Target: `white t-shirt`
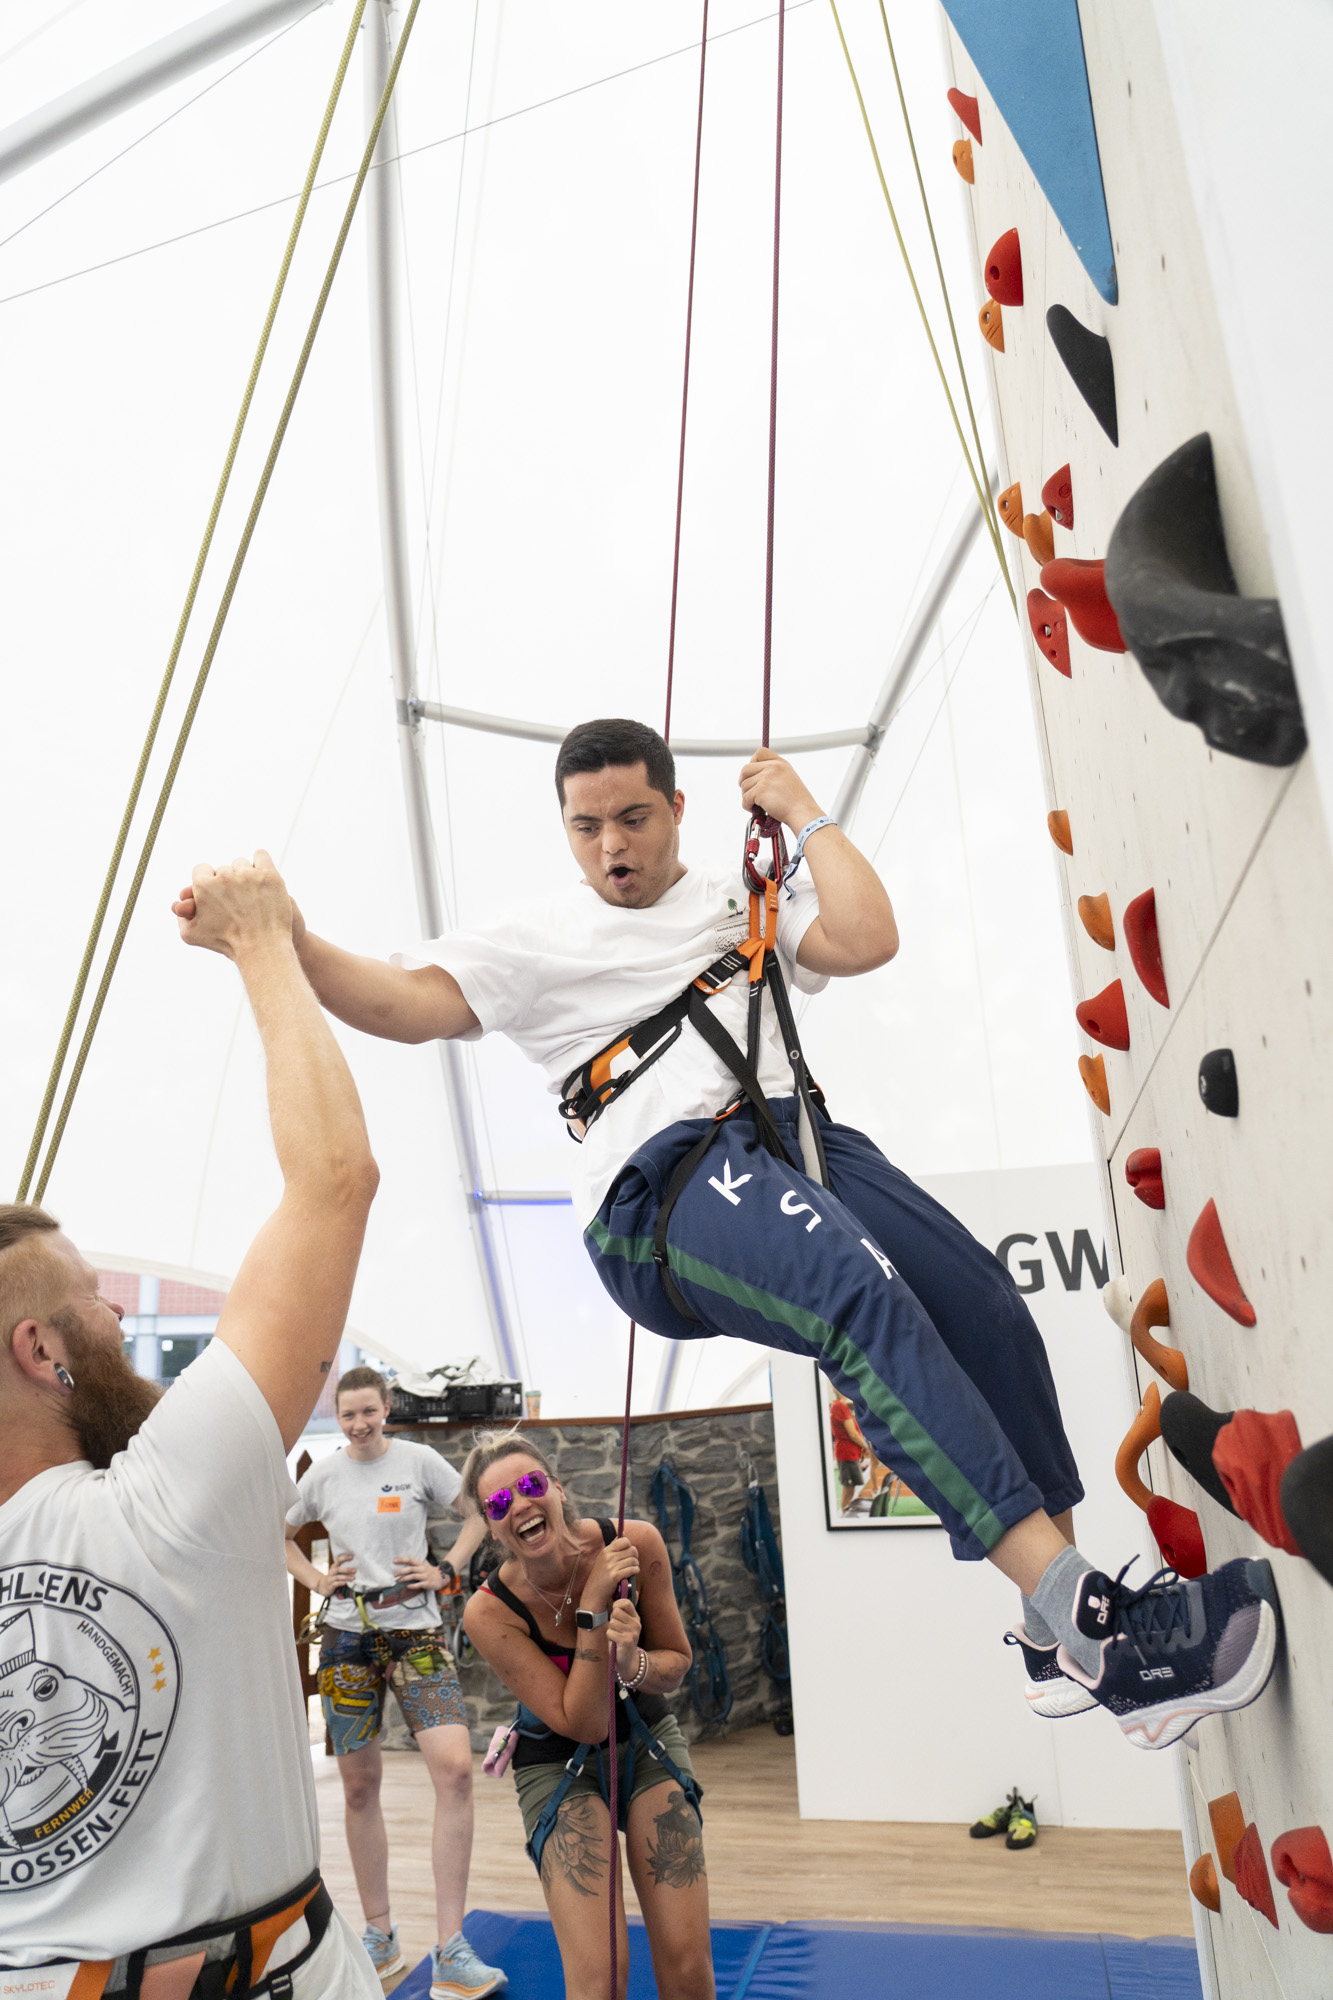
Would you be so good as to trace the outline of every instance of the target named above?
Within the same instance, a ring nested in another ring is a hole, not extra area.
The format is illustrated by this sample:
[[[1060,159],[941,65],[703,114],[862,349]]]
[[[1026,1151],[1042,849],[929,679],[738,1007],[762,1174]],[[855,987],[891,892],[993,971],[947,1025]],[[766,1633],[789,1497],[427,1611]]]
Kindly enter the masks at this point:
[[[357,1462],[343,1448],[313,1463],[297,1484],[298,1501],[287,1510],[286,1521],[294,1527],[321,1520],[330,1535],[330,1553],[356,1556],[355,1583],[364,1591],[391,1586],[400,1580],[394,1568],[395,1557],[424,1558],[428,1555],[426,1523],[449,1508],[461,1489],[461,1475],[433,1448],[395,1438],[378,1459]],[[437,1593],[423,1590],[407,1601],[383,1608],[366,1605],[371,1621],[387,1629],[427,1629],[440,1624]],[[334,1597],[329,1600],[324,1624],[332,1629],[364,1630],[354,1599]]]
[[[736,873],[690,869],[650,907],[632,910],[607,903],[585,881],[556,898],[521,905],[486,926],[456,931],[397,955],[395,962],[410,967],[438,963],[454,977],[481,1027],[470,1036],[501,1031],[546,1072],[549,1090],[558,1098],[569,1073],[608,1043],[664,1006],[732,945],[749,935],[748,898]],[[683,1119],[713,1116],[735,1094],[735,1078],[688,1022],[674,1045],[599,1116],[571,1161],[572,1201],[580,1228],[586,1228],[626,1159],[658,1132]],[[818,912],[818,899],[806,869],[779,895],[778,958],[789,985],[814,994],[828,982],[795,964],[800,941]],[[794,1086],[770,999],[766,999],[758,1074],[763,1088],[772,1095],[790,1095]],[[743,1051],[746,1038],[746,979],[743,973],[707,1004]]]
[[[319,1845],[305,1707],[298,1680],[281,1524],[294,1493],[276,1420],[244,1364],[216,1338],[164,1395],[126,1451],[102,1471],[81,1460],[41,1472],[0,1507],[0,1966],[27,1967],[51,1958],[113,1958],[195,1926],[253,1911],[298,1885],[318,1865]]]

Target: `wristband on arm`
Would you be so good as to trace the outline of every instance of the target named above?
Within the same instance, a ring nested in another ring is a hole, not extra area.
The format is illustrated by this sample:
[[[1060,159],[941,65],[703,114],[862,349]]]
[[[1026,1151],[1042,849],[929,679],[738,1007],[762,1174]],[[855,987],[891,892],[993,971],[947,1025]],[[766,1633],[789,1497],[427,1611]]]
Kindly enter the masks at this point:
[[[792,854],[783,875],[783,884],[789,896],[795,895],[790,884],[801,863],[806,842],[815,833],[827,826],[836,826],[837,822],[832,816],[824,815],[809,822],[798,834]]]

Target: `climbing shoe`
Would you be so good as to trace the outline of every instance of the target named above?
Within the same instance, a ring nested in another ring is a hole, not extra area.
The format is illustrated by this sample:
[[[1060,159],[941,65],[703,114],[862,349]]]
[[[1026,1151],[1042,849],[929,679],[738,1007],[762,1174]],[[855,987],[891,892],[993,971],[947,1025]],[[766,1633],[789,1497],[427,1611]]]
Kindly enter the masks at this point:
[[[1016,1792],[1013,1796],[1014,1803],[1009,1815],[1005,1844],[1008,1849],[1017,1850],[1029,1848],[1035,1844],[1038,1830],[1033,1801],[1023,1801]]]
[[[1267,1561],[1240,1558],[1188,1583],[1166,1568],[1136,1591],[1124,1582],[1127,1566],[1113,1579],[1091,1570],[1081,1577],[1075,1599],[1074,1622],[1086,1636],[1100,1641],[1100,1672],[1089,1676],[1062,1646],[1056,1655],[1061,1670],[1111,1712],[1129,1741],[1142,1749],[1157,1750],[1179,1739],[1205,1715],[1242,1709],[1258,1698],[1272,1674],[1280,1629],[1280,1613],[1272,1568]]]
[[[1034,1643],[1020,1624],[1004,1635],[1004,1643],[1021,1648],[1026,1672],[1025,1698],[1033,1714],[1050,1719],[1060,1719],[1095,1708],[1098,1704],[1094,1695],[1068,1678],[1057,1663],[1058,1643],[1043,1647]]]
[[[968,1831],[972,1839],[985,1839],[1006,1833],[1010,1822],[1011,1814],[1020,1801],[1016,1787],[1010,1794],[1006,1802],[975,1822]]]

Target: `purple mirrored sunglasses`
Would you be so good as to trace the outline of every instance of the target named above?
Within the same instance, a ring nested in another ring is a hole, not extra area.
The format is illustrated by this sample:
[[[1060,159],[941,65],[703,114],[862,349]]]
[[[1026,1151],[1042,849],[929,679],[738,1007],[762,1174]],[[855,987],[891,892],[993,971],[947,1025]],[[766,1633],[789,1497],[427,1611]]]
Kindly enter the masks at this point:
[[[515,1490],[523,1498],[534,1499],[544,1496],[548,1490],[549,1482],[546,1474],[539,1470],[520,1475],[515,1482],[515,1488],[500,1488],[483,1500],[482,1505],[487,1518],[495,1524],[506,1517],[513,1503]]]

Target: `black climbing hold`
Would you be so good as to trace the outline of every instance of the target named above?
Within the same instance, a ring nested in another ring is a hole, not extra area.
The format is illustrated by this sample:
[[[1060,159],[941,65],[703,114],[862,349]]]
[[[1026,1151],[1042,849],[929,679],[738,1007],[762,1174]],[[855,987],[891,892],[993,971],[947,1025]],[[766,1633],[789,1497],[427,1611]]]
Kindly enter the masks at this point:
[[[1299,1453],[1285,1468],[1280,1485],[1280,1504],[1286,1523],[1302,1552],[1328,1583],[1333,1584],[1333,1437],[1327,1437]]]
[[[1239,1105],[1238,1082],[1233,1052],[1226,1047],[1209,1051],[1200,1063],[1198,1074],[1199,1094],[1206,1108],[1214,1114],[1229,1117],[1238,1117]]]
[[[1126,642],[1161,701],[1174,716],[1197,724],[1211,748],[1270,767],[1290,765],[1302,754],[1307,741],[1279,604],[1275,599],[1240,597],[1227,554],[1218,500],[1210,435],[1203,432],[1177,449],[1154,470],[1128,501],[1112,531],[1103,578]]]
[[[1113,361],[1109,341],[1082,325],[1065,307],[1058,305],[1048,309],[1046,317],[1049,333],[1060,357],[1076,386],[1113,445],[1118,445],[1118,425]]]
[[[1212,1453],[1218,1434],[1232,1419],[1234,1412],[1216,1413],[1189,1391],[1177,1391],[1168,1394],[1162,1401],[1160,1413],[1161,1435],[1172,1454],[1205,1492],[1227,1511],[1235,1515],[1237,1510],[1213,1462]]]

